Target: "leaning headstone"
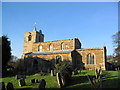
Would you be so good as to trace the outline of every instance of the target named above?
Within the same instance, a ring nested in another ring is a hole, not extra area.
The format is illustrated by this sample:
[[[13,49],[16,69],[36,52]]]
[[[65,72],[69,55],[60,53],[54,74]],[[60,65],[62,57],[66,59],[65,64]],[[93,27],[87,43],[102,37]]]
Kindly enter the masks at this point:
[[[60,73],[57,73],[56,75],[58,84],[61,89],[63,86],[61,78]]]
[[[21,78],[25,79],[27,77],[24,75],[16,75],[16,79],[21,79]]]
[[[35,79],[35,83],[39,83],[38,79]]]
[[[78,71],[76,70],[72,73],[75,75],[79,74],[78,73]]]
[[[20,75],[16,75],[16,79],[20,79],[22,77]]]
[[[2,90],[5,90],[5,83],[4,82],[0,83],[2,84]]]
[[[42,79],[39,84],[38,89],[39,87],[39,90],[42,88],[45,88],[46,84],[46,81],[43,79]]]
[[[54,70],[52,68],[51,72],[51,76],[54,76]]]
[[[62,82],[62,85],[65,86],[66,86],[67,82],[66,84],[65,76],[64,78],[61,78]]]
[[[88,80],[90,81],[91,85],[92,85],[96,84],[94,83],[93,80],[90,75],[87,75]]]
[[[25,86],[26,84],[24,79],[20,79],[19,82],[19,86]]]
[[[95,70],[96,78],[97,79],[101,77],[102,72],[101,68],[101,66],[99,70],[97,69]]]
[[[35,79],[33,79],[32,78],[31,83],[35,83]]]
[[[9,82],[6,87],[7,89],[8,90],[13,90],[14,88],[13,89],[13,84]]]

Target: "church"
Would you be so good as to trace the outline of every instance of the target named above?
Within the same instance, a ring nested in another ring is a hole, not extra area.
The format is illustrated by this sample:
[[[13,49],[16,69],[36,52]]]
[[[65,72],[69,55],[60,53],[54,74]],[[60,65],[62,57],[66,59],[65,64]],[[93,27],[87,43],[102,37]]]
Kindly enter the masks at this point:
[[[89,70],[95,70],[97,68],[101,68],[102,70],[106,70],[106,48],[105,46],[98,48],[81,48],[81,44],[82,45],[79,39],[77,38],[61,40],[50,41],[44,42],[44,35],[41,30],[39,31],[36,30],[36,27],[34,27],[33,31],[29,32],[25,32],[24,39],[24,43],[23,58],[34,57],[41,58],[43,60],[50,61],[54,64],[57,64],[62,61],[67,61],[71,62],[74,68],[79,68],[81,65],[84,66],[84,69]],[[36,64],[40,63],[38,58],[36,61],[37,62]]]

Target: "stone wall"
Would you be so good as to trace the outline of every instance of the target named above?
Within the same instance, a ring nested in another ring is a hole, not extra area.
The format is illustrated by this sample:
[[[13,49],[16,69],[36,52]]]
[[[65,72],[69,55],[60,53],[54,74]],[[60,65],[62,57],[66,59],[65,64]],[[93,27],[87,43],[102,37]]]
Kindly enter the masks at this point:
[[[52,45],[53,49],[52,51],[58,51],[62,50],[62,44],[64,43],[64,49],[63,50],[70,50],[75,48],[74,43],[74,39],[66,39],[68,40],[63,40],[53,41],[38,43],[34,43],[32,46],[32,52],[40,52],[39,51],[39,46],[42,46],[42,51],[40,51],[41,52],[49,52],[50,50],[50,45]]]
[[[80,49],[82,50],[77,50],[77,51],[82,57],[82,61],[84,64],[86,69],[90,69],[93,70],[97,68],[100,68],[101,66],[102,70],[105,70],[105,65],[106,61],[105,54],[106,53],[104,48],[100,48],[102,49],[90,49],[92,50],[88,49],[84,50]],[[85,63],[87,62],[87,56],[89,53],[94,54],[95,58],[94,56],[94,64],[89,64]]]
[[[67,62],[68,60],[71,61],[72,60],[71,55],[71,53],[67,53],[69,54],[55,54],[43,55],[25,55],[26,59],[28,57],[36,57],[48,60],[55,60],[57,58],[55,57],[59,55],[60,56],[61,56],[62,61],[66,60]]]

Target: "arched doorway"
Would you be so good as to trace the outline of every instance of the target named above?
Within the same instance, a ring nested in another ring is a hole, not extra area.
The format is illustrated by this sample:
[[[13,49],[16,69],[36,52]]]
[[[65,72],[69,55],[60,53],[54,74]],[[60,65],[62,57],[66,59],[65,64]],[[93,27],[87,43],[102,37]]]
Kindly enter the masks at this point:
[[[57,64],[61,62],[62,61],[62,57],[59,55],[57,55],[55,59],[55,64]]]
[[[33,61],[33,66],[34,70],[38,70],[38,61],[36,60]]]

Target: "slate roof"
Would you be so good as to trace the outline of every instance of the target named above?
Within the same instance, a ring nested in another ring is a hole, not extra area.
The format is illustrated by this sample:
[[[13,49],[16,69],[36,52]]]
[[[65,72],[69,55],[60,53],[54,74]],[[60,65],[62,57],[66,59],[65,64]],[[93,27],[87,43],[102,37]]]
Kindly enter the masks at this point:
[[[64,54],[71,53],[74,49],[70,50],[66,50],[56,51],[44,52],[35,52],[27,53],[24,55],[43,55],[56,54]],[[78,50],[82,50],[80,51],[85,50],[102,50],[104,48],[83,48],[81,49],[76,49],[76,51]]]
[[[35,52],[27,53],[24,55],[42,55],[55,54],[65,54],[70,53],[74,50],[64,50],[62,51],[56,51],[44,52]]]
[[[83,48],[81,49],[75,49],[78,50],[102,50],[104,48]]]

